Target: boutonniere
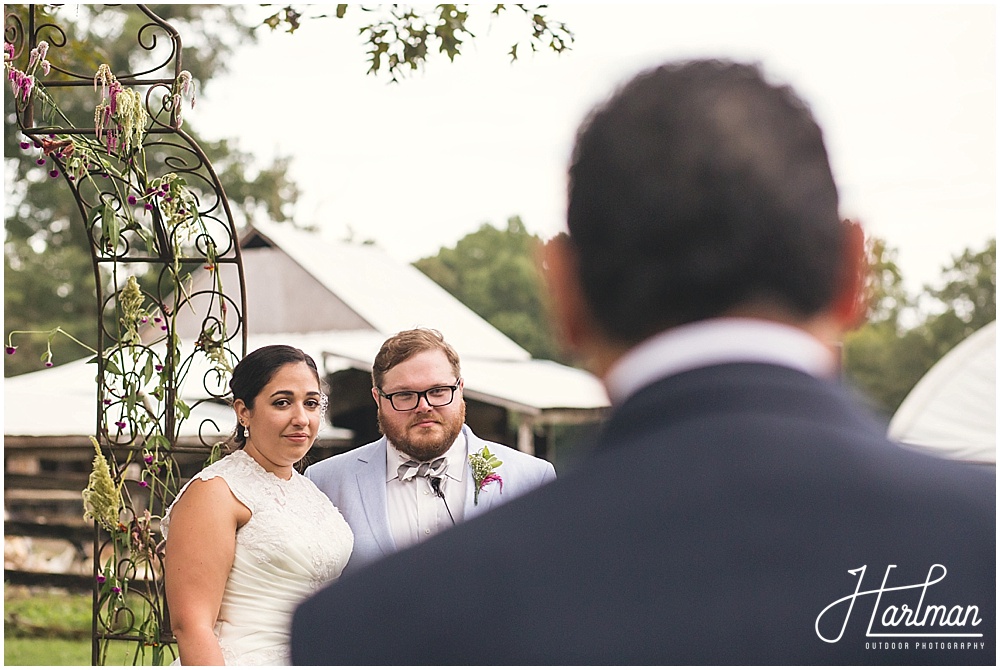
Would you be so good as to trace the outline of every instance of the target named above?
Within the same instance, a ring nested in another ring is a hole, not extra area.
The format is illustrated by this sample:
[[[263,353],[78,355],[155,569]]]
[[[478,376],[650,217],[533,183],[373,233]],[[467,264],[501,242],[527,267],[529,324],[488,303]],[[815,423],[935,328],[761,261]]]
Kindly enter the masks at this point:
[[[488,447],[484,447],[478,452],[474,453],[469,456],[469,460],[472,468],[473,477],[475,485],[474,490],[474,504],[478,506],[478,498],[480,491],[484,489],[487,485],[493,482],[499,482],[502,493],[503,480],[494,470],[503,464],[498,458],[489,451]]]

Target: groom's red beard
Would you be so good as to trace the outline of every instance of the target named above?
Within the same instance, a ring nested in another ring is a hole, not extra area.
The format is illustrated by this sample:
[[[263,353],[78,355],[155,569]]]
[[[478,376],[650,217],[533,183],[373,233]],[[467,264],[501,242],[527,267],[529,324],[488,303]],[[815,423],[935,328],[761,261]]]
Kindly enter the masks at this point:
[[[390,409],[392,416],[387,416],[380,405],[378,412],[378,428],[398,450],[419,461],[428,461],[444,454],[454,442],[461,430],[465,420],[466,407],[463,399],[456,398],[454,402],[459,403],[458,407],[446,406],[440,409],[449,410],[443,414],[436,409],[427,412],[411,412],[403,415]],[[421,422],[433,421],[433,426],[418,426]]]

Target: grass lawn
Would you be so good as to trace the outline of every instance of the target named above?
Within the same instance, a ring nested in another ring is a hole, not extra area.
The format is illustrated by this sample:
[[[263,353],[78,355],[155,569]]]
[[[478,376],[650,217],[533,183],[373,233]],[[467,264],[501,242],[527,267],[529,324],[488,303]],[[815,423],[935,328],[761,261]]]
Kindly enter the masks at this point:
[[[4,585],[4,666],[91,666],[91,636],[92,595],[66,592],[62,590],[31,589]],[[106,657],[106,665],[131,665],[137,643],[111,642]],[[144,659],[140,659],[141,664],[152,665],[151,650],[147,649]],[[167,664],[174,658],[167,652]]]
[[[54,638],[14,638],[5,636],[4,645],[4,666],[28,666],[32,665],[61,666],[91,666],[91,640],[70,640]]]
[[[91,639],[71,640],[55,638],[14,638],[6,637],[4,641],[4,666],[91,666]],[[131,665],[135,648],[134,644],[119,642],[111,644],[106,659],[106,665],[113,666]],[[152,665],[150,654],[148,653],[141,665]],[[168,656],[168,662],[173,657]]]

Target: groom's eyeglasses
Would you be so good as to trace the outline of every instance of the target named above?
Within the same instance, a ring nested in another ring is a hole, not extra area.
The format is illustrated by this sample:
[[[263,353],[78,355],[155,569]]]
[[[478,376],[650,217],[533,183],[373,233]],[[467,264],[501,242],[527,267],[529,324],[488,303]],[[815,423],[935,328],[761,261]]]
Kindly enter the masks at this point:
[[[459,387],[460,377],[454,385],[438,386],[422,391],[403,391],[387,394],[383,392],[381,388],[377,389],[380,396],[389,400],[392,407],[397,411],[407,411],[417,408],[422,396],[431,407],[439,407],[448,405],[453,401],[455,392]]]

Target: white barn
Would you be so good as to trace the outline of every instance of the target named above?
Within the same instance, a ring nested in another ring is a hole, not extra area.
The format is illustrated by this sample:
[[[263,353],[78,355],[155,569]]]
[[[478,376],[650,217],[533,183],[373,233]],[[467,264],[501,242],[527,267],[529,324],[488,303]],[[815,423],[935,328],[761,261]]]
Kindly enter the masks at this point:
[[[246,229],[241,236],[247,300],[248,351],[272,343],[291,344],[312,355],[331,387],[330,425],[324,427],[320,441],[329,453],[360,445],[376,434],[375,407],[370,396],[370,364],[384,339],[401,330],[424,325],[439,330],[461,355],[470,425],[483,437],[505,442],[522,450],[550,457],[552,426],[598,422],[609,404],[600,381],[586,372],[550,361],[537,360],[411,265],[394,260],[378,247],[340,241],[284,225],[260,225]],[[88,446],[96,424],[96,368],[83,360],[4,380],[5,442],[8,446]],[[201,419],[210,419],[226,434],[234,423],[228,407],[202,403],[179,437],[194,440]],[[198,336],[200,325],[194,317],[187,322],[178,314],[177,331],[187,342]],[[239,283],[234,266],[223,266],[223,286],[234,287]],[[211,276],[204,272],[195,275],[190,292],[206,288]],[[191,404],[201,400],[194,389],[185,399]]]

